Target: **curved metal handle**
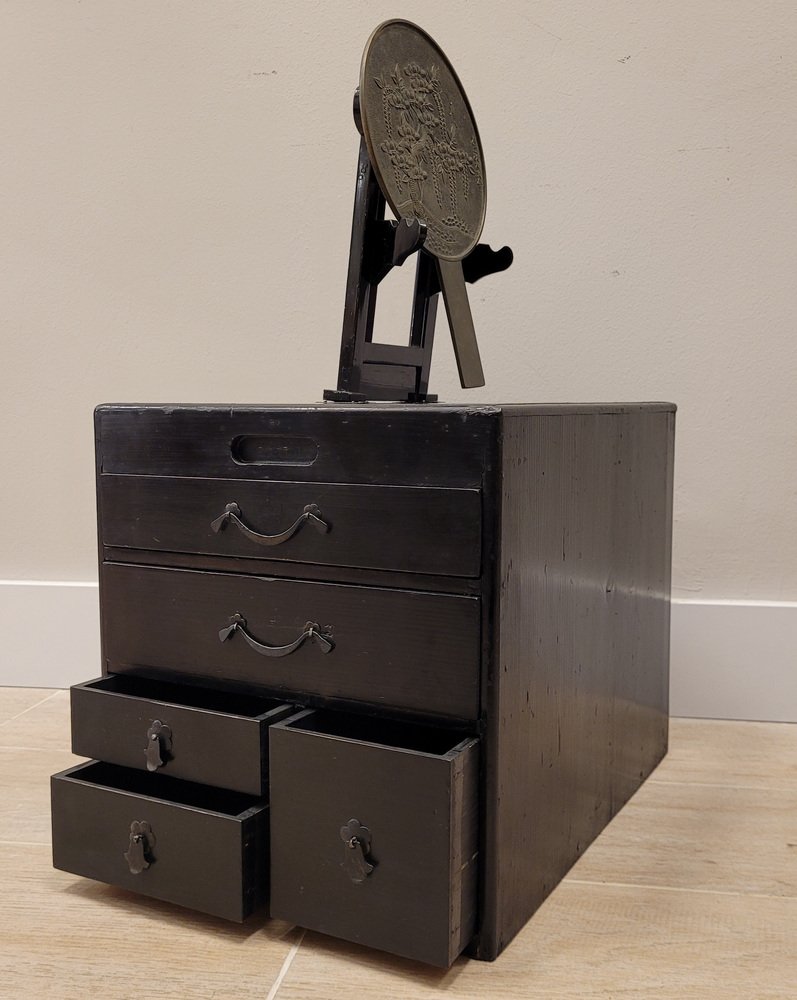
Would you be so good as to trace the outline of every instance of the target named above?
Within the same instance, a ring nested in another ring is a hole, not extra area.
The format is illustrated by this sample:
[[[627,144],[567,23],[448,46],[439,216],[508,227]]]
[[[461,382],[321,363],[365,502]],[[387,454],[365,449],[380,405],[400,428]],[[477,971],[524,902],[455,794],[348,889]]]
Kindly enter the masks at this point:
[[[310,523],[319,533],[327,533],[330,529],[330,525],[322,519],[321,512],[316,504],[310,504],[304,507],[303,512],[292,525],[279,534],[267,535],[256,532],[242,520],[242,512],[237,502],[232,501],[227,504],[223,513],[211,522],[211,529],[217,533],[225,527],[228,522],[234,524],[245,537],[259,545],[268,546],[276,546],[290,539],[299,529],[306,522]]]
[[[306,640],[311,639],[318,645],[322,653],[330,653],[334,647],[331,637],[320,629],[317,623],[310,622],[306,623],[302,632],[293,642],[283,646],[273,646],[261,643],[257,640],[247,631],[245,618],[240,613],[236,613],[229,618],[230,624],[218,632],[221,643],[230,638],[238,630],[250,647],[262,655],[273,657],[280,657],[288,655],[298,649]]]

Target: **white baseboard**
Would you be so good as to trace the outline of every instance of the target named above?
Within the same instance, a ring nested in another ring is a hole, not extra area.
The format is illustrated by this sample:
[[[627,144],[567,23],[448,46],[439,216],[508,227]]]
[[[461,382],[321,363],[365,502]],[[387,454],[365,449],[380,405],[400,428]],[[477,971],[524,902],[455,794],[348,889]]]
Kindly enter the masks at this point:
[[[99,634],[98,584],[52,581],[0,581],[0,634],[4,637],[3,654],[0,660],[0,686],[63,688],[98,676],[102,673]]]
[[[675,600],[672,605],[670,711],[672,716],[790,722],[797,722],[797,603],[723,601],[707,602]]]
[[[676,716],[797,722],[797,603],[675,601],[672,610],[670,713]],[[0,581],[0,633],[4,638],[4,655],[0,663],[0,685],[63,688],[101,674],[97,584],[89,583],[26,581]]]

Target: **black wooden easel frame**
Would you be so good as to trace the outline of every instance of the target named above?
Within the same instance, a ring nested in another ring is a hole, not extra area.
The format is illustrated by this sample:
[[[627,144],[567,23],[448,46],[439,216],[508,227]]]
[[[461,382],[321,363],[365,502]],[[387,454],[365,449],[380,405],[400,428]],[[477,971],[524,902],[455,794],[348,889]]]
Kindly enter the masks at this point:
[[[325,401],[356,402],[371,400],[395,400],[407,402],[435,402],[437,397],[428,393],[429,375],[440,287],[434,257],[423,250],[427,226],[422,220],[410,219],[395,221],[385,219],[386,202],[376,178],[363,136],[358,90],[355,90],[353,111],[360,143],[337,389],[324,391]],[[378,285],[393,267],[399,266],[417,250],[416,275],[408,346],[382,344],[373,341],[373,329]],[[513,254],[507,246],[495,252],[487,244],[478,244],[463,261],[465,280],[471,283],[488,274],[504,270],[512,264]]]

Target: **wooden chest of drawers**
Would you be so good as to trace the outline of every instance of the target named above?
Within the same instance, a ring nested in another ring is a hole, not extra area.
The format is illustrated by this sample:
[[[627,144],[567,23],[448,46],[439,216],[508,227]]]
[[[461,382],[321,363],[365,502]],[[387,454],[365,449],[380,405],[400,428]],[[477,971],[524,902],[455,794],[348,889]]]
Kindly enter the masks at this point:
[[[55,866],[240,921],[266,900],[274,917],[444,967],[463,950],[477,958],[494,959],[666,752],[674,407],[669,404],[562,406],[420,406],[373,404],[289,407],[103,406],[96,411],[103,677],[72,689],[73,750],[96,760],[53,777],[53,849]]]

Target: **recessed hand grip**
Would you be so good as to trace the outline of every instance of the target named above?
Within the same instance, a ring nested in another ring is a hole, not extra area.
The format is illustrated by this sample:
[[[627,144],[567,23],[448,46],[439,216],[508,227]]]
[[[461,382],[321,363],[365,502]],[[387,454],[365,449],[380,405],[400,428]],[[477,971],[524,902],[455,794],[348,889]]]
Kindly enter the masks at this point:
[[[228,523],[234,524],[245,537],[256,544],[266,546],[276,546],[290,539],[306,521],[320,533],[327,533],[330,529],[330,525],[323,520],[320,510],[316,504],[310,504],[304,507],[302,514],[297,518],[295,522],[283,531],[272,535],[261,534],[250,527],[242,520],[242,512],[236,501],[227,502],[224,512],[211,522],[211,529],[218,534]]]
[[[251,648],[260,654],[271,657],[281,657],[291,654],[301,646],[306,640],[311,639],[319,646],[321,652],[326,654],[332,651],[334,644],[329,635],[321,631],[317,623],[310,622],[306,623],[302,632],[293,642],[282,646],[273,646],[262,643],[257,640],[247,631],[245,618],[236,612],[230,619],[230,624],[218,632],[221,643],[230,638],[235,632],[239,632]]]

